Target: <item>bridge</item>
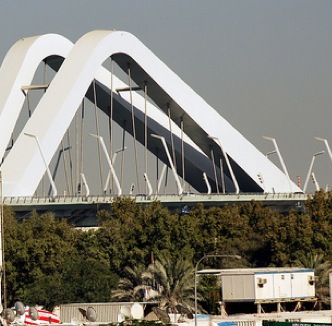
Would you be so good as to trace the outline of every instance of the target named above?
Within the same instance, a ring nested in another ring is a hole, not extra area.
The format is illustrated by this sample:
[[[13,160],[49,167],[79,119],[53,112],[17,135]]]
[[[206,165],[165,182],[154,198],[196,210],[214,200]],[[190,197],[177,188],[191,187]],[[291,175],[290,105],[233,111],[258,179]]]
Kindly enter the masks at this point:
[[[115,201],[117,197],[105,195],[94,196],[57,196],[56,198],[50,197],[5,197],[3,203],[14,210],[17,218],[22,219],[29,216],[34,211],[41,214],[51,211],[57,218],[66,218],[69,223],[79,227],[94,227],[98,225],[96,218],[97,214],[100,210],[104,210],[109,211],[111,203]],[[157,200],[171,211],[180,214],[189,213],[192,208],[200,203],[204,203],[205,207],[230,205],[235,204],[244,204],[253,201],[261,202],[265,205],[282,213],[286,213],[292,210],[303,210],[305,201],[309,197],[302,193],[289,194],[285,193],[271,194],[254,193],[234,194],[198,194],[186,193],[179,196],[177,194],[145,196],[147,195],[127,196],[138,204],[145,205]]]
[[[84,204],[96,202],[92,198],[111,198],[124,195],[139,198],[159,198],[167,202],[168,198],[179,204],[185,195],[193,201],[200,200],[206,202],[213,197],[213,201],[222,201],[239,196],[255,198],[275,197],[293,198],[296,193],[304,199],[303,191],[290,179],[286,169],[280,169],[274,164],[162,62],[157,56],[134,36],[127,32],[98,30],[85,34],[74,44],[63,36],[52,34],[29,37],[18,40],[8,52],[0,68],[0,146],[2,182],[2,195],[5,203],[21,202],[21,198],[33,198],[26,201],[33,205],[34,198],[48,198],[47,206],[68,198],[84,198]]]

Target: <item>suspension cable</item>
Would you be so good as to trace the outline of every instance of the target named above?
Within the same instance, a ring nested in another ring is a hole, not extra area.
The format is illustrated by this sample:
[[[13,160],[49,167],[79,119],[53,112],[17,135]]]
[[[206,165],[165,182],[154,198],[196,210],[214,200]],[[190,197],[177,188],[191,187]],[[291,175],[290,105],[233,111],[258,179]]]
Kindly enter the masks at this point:
[[[45,86],[46,82],[46,71],[47,73],[46,64],[46,58],[44,61],[43,78],[43,83]],[[42,190],[42,194],[43,193],[46,191],[45,181],[45,174],[42,180],[42,189],[45,189],[45,190]],[[31,113],[32,115],[30,108],[29,110],[29,118],[31,117]],[[44,90],[44,94],[46,91],[46,87]],[[29,101],[30,101],[29,97],[28,100]]]
[[[183,191],[185,188],[185,174],[184,157],[184,143],[183,138],[184,132],[183,115],[181,118],[181,123],[180,121],[181,127],[181,151],[182,169],[182,185]]]
[[[65,177],[66,186],[66,190],[69,195],[70,192],[69,181],[68,172],[67,161],[65,155],[65,149],[64,142],[65,141],[61,140],[62,153],[63,157],[63,161]]]
[[[71,195],[74,195],[76,192],[74,185],[74,178],[73,165],[72,152],[71,147],[70,134],[70,130],[68,127],[67,132],[67,141],[69,149],[69,165],[70,171],[71,189]]]
[[[109,131],[110,151],[110,157],[112,157],[113,153],[113,61],[112,57],[110,57],[110,61],[111,67],[110,66],[111,74],[111,83],[110,96],[109,115]],[[109,182],[110,188],[113,192],[113,176],[111,173],[110,180],[110,184]]]
[[[140,193],[140,192],[139,171],[137,153],[136,140],[136,131],[135,126],[134,111],[132,95],[132,89],[131,72],[130,65],[128,62],[128,75],[129,81],[130,95],[131,109],[132,123],[134,142],[134,149],[135,161],[136,173],[137,185],[138,193]]]
[[[95,116],[96,130],[97,136],[100,136],[99,123],[98,118],[97,105],[96,86],[96,82],[94,79],[93,84],[94,103],[95,111]],[[101,185],[101,189],[103,189],[103,178],[101,160],[101,154],[100,143],[98,140],[97,144],[98,148],[98,156],[99,166],[99,170]]]
[[[83,98],[82,102],[81,111],[82,109],[81,116],[81,137],[80,144],[81,142],[80,153],[80,165],[79,169],[80,173],[80,181],[82,186],[83,184],[84,165],[84,131],[85,123],[84,125],[85,111],[85,98]]]
[[[177,170],[176,158],[175,151],[174,142],[172,130],[171,115],[171,113],[169,103],[167,105],[168,113],[169,125],[170,133],[171,147],[173,158],[173,163],[175,170],[176,172]]]
[[[214,172],[215,182],[217,194],[219,194],[219,189],[217,175],[216,171],[216,167],[214,155],[213,149],[211,146],[211,156]]]
[[[225,184],[225,178],[223,168],[223,161],[221,155],[219,160],[220,164],[219,162],[220,166],[220,172],[222,187],[222,193],[224,193],[224,195],[226,191]]]
[[[148,140],[147,135],[148,137],[147,120],[147,83],[145,80],[144,86],[144,90],[145,108],[144,124],[145,126],[145,142],[144,140],[145,146],[145,172],[148,176],[147,156],[147,145]],[[147,183],[145,183],[145,193],[147,193]]]
[[[124,152],[126,151],[122,151],[121,154],[121,178],[120,185],[122,189],[123,184],[124,170],[124,160],[125,156]],[[122,148],[126,147],[125,146],[125,139],[126,131],[125,133],[126,120],[123,120],[122,135]]]
[[[168,175],[169,169],[167,165],[165,177],[164,191],[164,195],[166,195],[166,191],[168,183]]]
[[[78,118],[78,109],[75,114],[75,173],[75,184],[77,188],[78,195],[81,193],[82,189],[82,185],[80,181],[79,166],[79,161],[80,163],[79,156],[79,147],[78,143],[79,137]]]

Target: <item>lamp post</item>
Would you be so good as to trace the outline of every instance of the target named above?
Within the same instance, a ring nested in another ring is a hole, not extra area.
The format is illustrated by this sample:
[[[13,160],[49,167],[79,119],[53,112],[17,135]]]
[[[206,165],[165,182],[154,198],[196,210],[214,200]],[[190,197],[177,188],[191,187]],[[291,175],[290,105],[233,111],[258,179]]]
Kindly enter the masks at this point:
[[[275,149],[273,152],[267,153],[270,154],[271,154],[275,152],[277,153],[280,163],[285,174],[287,178],[289,183],[290,190],[292,193],[292,189],[290,177],[287,169],[283,159],[279,150],[279,148],[275,139],[276,138],[269,137],[267,136],[263,136],[264,139],[272,141],[273,144]]]
[[[41,145],[37,136],[33,134],[28,133],[24,133],[26,136],[34,138],[36,142],[45,167],[51,186],[53,192],[52,196],[55,197],[57,196],[57,189],[53,179],[46,159],[42,150]]]
[[[309,180],[312,170],[313,166],[316,156],[318,156],[325,153],[325,151],[320,151],[322,152],[315,153],[312,158],[309,168],[305,183],[304,188],[303,186],[303,191],[305,194],[306,190]]]
[[[212,254],[208,254],[206,255],[205,255],[197,262],[195,266],[194,277],[194,289],[195,311],[195,326],[197,326],[197,272],[199,265],[204,259],[211,258],[230,258],[241,259],[241,256],[237,255],[230,255],[224,254],[226,255]]]
[[[177,186],[178,194],[178,195],[182,195],[183,191],[181,184],[179,180],[178,173],[177,175],[176,169],[172,161],[167,145],[165,138],[165,137],[155,134],[151,134],[152,137],[160,140],[163,146],[167,156],[172,172]]]
[[[271,151],[265,154],[266,157],[268,157],[273,154],[278,153],[276,152],[278,151],[274,150],[272,151]]]
[[[315,137],[316,140],[323,141],[325,145],[331,161],[332,163],[332,152],[327,140],[320,137]]]
[[[116,174],[111,160],[108,154],[106,146],[102,136],[97,135],[93,134],[90,133],[89,135],[95,138],[98,140],[103,150],[107,160],[109,167],[110,170],[115,182],[118,192],[118,196],[121,196],[122,194],[122,190]]]
[[[116,158],[118,153],[123,152],[127,149],[127,147],[123,147],[115,151],[112,157],[112,161],[111,162],[114,168]],[[109,170],[106,180],[104,188],[104,192],[106,195],[107,188],[110,181],[111,171],[112,170]]]

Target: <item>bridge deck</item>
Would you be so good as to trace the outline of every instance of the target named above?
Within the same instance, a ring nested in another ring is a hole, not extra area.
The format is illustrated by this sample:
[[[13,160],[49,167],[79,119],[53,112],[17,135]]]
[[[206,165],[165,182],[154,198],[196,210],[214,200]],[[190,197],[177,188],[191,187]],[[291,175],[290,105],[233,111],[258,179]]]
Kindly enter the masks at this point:
[[[82,227],[93,226],[97,226],[96,216],[97,212],[102,209],[110,210],[110,204],[116,200],[117,196],[100,196],[58,196],[54,198],[50,197],[3,197],[3,204],[11,208],[19,219],[27,217],[34,211],[40,214],[47,212],[53,212],[57,218],[63,217],[68,219],[69,223]],[[266,206],[272,207],[281,212],[287,212],[293,209],[297,209],[301,208],[304,201],[308,198],[309,194],[297,193],[269,193],[265,194],[259,193],[231,194],[199,194],[190,193],[181,195],[159,195],[145,196],[147,195],[125,196],[134,200],[139,204],[147,204],[157,200],[161,202],[166,207],[173,211],[177,211],[180,213],[187,213],[193,207],[202,202],[206,207],[217,206],[222,206],[228,204],[239,204],[254,201],[261,202]]]

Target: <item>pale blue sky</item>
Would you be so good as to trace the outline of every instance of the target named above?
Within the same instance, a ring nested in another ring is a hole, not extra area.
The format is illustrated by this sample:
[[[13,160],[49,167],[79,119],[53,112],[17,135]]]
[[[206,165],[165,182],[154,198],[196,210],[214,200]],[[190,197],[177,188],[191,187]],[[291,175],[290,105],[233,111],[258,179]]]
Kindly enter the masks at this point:
[[[120,0],[97,0],[93,1],[79,0],[28,0],[2,0],[0,6],[0,62],[14,42],[23,37],[49,33],[59,33],[75,42],[82,34],[95,29],[112,29],[123,30],[133,33],[199,94],[265,154],[273,149],[272,143],[263,139],[263,135],[271,136],[276,139],[293,182],[299,174],[303,185],[313,154],[324,149],[323,143],[313,139],[315,135],[328,139],[332,147],[332,1],[328,0],[170,0]],[[332,186],[332,166],[327,154],[318,158],[313,169],[322,188],[328,183]],[[314,190],[312,184],[308,190]]]

